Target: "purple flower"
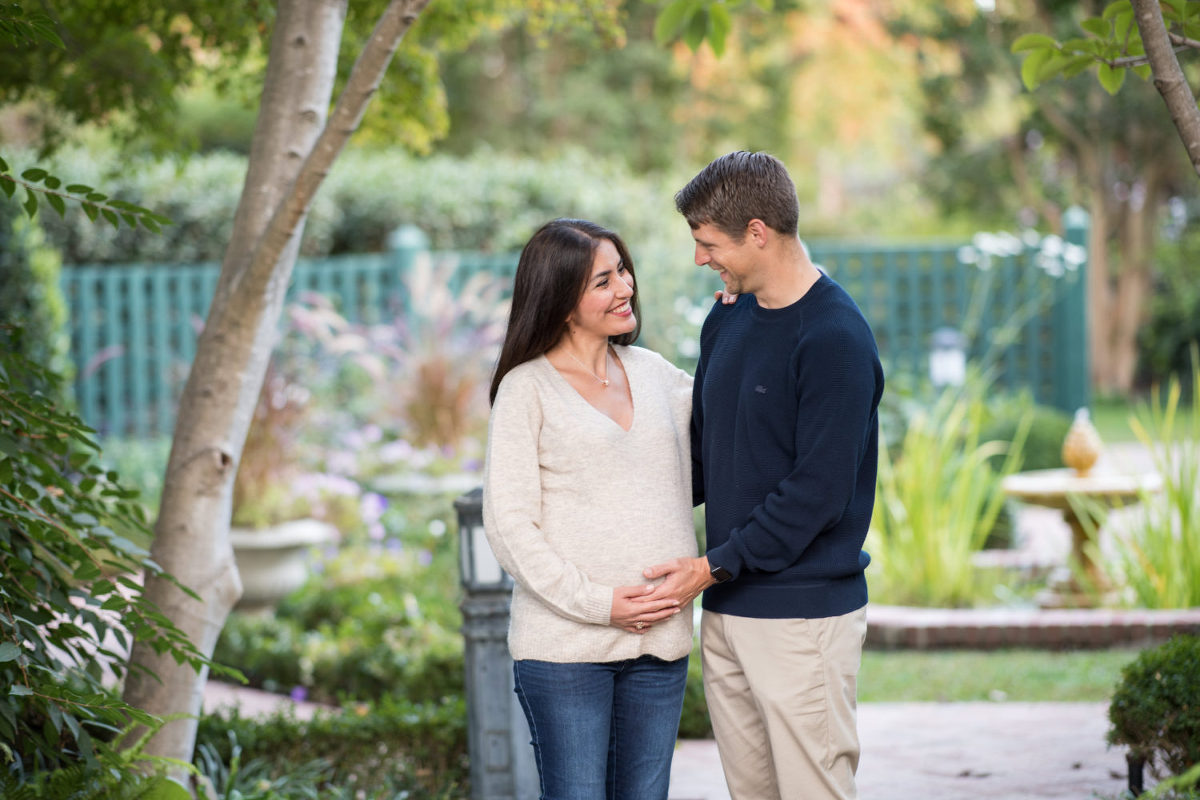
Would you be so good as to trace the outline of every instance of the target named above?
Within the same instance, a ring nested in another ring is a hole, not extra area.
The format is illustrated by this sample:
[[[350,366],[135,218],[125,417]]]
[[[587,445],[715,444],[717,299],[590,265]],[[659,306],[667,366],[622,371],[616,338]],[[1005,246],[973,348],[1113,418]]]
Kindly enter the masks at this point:
[[[289,695],[292,701],[299,703],[304,702],[308,695],[308,690],[303,686],[294,686]]]
[[[360,513],[364,520],[369,523],[377,522],[382,516],[388,506],[388,500],[383,496],[375,492],[365,492],[360,499]]]
[[[418,554],[418,563],[422,566],[429,566],[433,560],[433,554],[427,549],[421,549]]]

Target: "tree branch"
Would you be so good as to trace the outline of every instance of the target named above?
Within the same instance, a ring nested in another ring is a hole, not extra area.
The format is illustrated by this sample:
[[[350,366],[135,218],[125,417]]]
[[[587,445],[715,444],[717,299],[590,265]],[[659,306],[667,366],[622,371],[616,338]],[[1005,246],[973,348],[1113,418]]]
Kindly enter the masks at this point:
[[[1132,0],[1137,25],[1153,72],[1155,87],[1163,98],[1195,171],[1200,175],[1200,110],[1174,53],[1158,0]]]
[[[306,158],[292,187],[275,211],[254,250],[253,258],[246,275],[245,284],[250,287],[265,286],[271,279],[275,264],[300,220],[306,214],[317,191],[332,164],[362,120],[371,99],[377,89],[400,42],[431,0],[391,0],[352,69],[345,86],[317,141]]]

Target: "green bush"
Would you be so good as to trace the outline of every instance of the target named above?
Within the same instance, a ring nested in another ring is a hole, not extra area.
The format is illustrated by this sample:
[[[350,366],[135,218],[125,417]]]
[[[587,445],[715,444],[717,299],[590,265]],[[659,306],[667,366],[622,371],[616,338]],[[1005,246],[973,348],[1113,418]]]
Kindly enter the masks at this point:
[[[386,249],[388,234],[403,224],[416,225],[428,234],[435,249],[517,251],[538,226],[557,215],[589,218],[620,232],[631,244],[656,242],[669,224],[683,249],[676,250],[686,261],[688,232],[672,205],[673,190],[633,173],[615,161],[602,161],[576,151],[547,160],[484,152],[462,159],[441,156],[421,158],[397,150],[375,151],[352,150],[340,157],[316,196],[306,224],[301,254],[312,257],[351,252],[374,252]],[[78,149],[61,151],[50,166],[83,182],[103,183],[112,195],[152,208],[173,220],[158,236],[148,236],[139,230],[93,225],[79,209],[69,208],[64,220],[52,215],[39,216],[51,244],[61,250],[65,263],[188,262],[221,260],[227,243],[246,168],[245,157],[221,151],[180,161],[117,163],[111,154]]]
[[[1164,238],[1156,249],[1154,262],[1157,272],[1155,289],[1149,304],[1149,319],[1138,331],[1138,381],[1144,388],[1163,382],[1172,374],[1179,375],[1186,393],[1191,387],[1190,372],[1193,367],[1189,357],[1189,347],[1200,340],[1200,316],[1195,312],[1200,306],[1200,283],[1197,279],[1196,265],[1200,260],[1200,230],[1192,226],[1176,239]]]
[[[1145,651],[1122,670],[1122,678],[1112,698],[1108,713],[1111,727],[1107,737],[1109,744],[1128,747],[1133,757],[1143,759],[1156,775],[1180,775],[1200,761],[1200,636],[1180,635],[1159,646]]]
[[[211,777],[219,765],[231,765],[236,758],[248,764],[256,761],[265,781],[276,780],[306,765],[314,783],[312,797],[407,798],[414,800],[462,797],[468,780],[466,712],[462,698],[454,697],[435,703],[416,704],[399,698],[385,697],[373,702],[350,703],[338,710],[318,711],[310,720],[299,720],[291,712],[247,719],[238,713],[204,716],[200,721],[197,736],[197,765]],[[312,754],[319,754],[322,764],[314,771]],[[339,790],[347,794],[328,794]]]
[[[687,681],[678,737],[688,739],[703,739],[712,738],[713,734],[703,687],[701,657],[698,644],[694,649],[689,660]]]

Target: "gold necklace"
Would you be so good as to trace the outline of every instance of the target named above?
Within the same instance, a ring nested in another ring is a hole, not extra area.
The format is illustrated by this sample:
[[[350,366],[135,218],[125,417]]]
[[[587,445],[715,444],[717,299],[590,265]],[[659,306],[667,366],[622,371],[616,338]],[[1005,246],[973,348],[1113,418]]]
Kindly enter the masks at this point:
[[[576,357],[567,349],[565,351],[569,357],[573,360],[583,369],[594,377],[604,387],[608,387],[610,383],[609,379],[601,377],[589,369]],[[607,347],[605,352],[606,358],[606,367],[607,365]]]

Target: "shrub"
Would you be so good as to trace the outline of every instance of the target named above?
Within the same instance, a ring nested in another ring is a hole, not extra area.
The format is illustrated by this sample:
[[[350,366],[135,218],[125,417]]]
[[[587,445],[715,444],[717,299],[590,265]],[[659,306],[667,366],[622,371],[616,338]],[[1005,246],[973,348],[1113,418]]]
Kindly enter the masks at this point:
[[[264,780],[276,780],[305,765],[313,776],[315,797],[339,796],[327,793],[350,788],[346,796],[366,798],[449,798],[463,796],[468,777],[466,715],[463,699],[455,697],[436,703],[419,704],[387,696],[376,701],[350,703],[339,710],[318,711],[310,720],[301,720],[286,712],[263,717],[247,718],[237,713],[204,716],[200,721],[197,736],[197,765],[211,777],[217,764],[230,765],[237,759],[248,764],[257,761]],[[314,770],[313,754],[320,754],[322,763]]]
[[[1156,775],[1180,775],[1200,761],[1200,636],[1178,635],[1162,645],[1143,652],[1122,670],[1122,677],[1112,698],[1108,713],[1111,727],[1107,737],[1109,744],[1127,746],[1132,757],[1144,760]]]

